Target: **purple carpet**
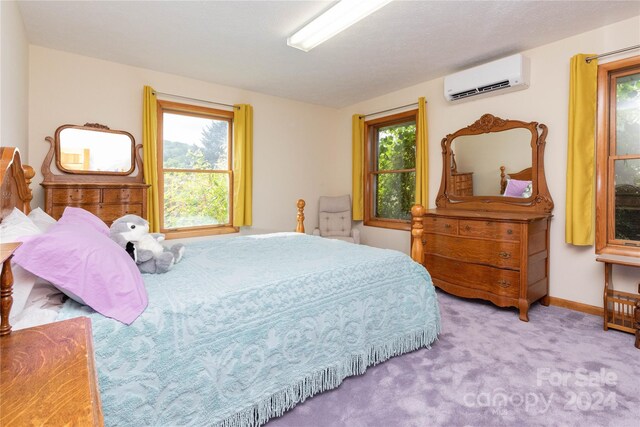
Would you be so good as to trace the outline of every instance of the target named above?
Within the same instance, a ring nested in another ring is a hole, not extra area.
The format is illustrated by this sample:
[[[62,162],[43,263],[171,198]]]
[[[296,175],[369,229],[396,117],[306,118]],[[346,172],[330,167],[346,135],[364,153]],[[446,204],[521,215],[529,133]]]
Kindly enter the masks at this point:
[[[536,304],[530,309],[528,324],[519,320],[515,309],[499,308],[481,301],[460,299],[439,291],[443,333],[429,351],[425,349],[397,357],[369,369],[364,375],[347,379],[339,388],[316,396],[299,405],[281,417],[268,423],[267,427],[360,426],[583,426],[640,427],[640,350],[635,348],[633,335],[613,330],[603,331],[601,318],[557,307],[546,307]]]

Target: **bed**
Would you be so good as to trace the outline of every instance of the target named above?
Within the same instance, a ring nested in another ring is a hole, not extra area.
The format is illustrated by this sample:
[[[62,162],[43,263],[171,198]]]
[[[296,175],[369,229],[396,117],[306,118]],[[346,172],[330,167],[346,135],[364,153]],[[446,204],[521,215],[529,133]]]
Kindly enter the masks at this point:
[[[81,316],[90,317],[92,324],[96,363],[106,425],[197,425],[252,426],[261,425],[315,394],[337,387],[348,376],[362,374],[371,366],[397,355],[431,346],[441,329],[436,295],[429,274],[422,266],[401,253],[295,233],[226,238],[189,244],[183,261],[165,275],[145,275],[144,284],[148,297],[148,307],[130,326],[104,316],[72,300],[65,301],[57,320]],[[27,211],[30,194],[21,174],[4,174],[3,186],[8,179],[21,197],[6,203]],[[303,212],[299,203],[298,229],[303,229]],[[13,163],[19,165],[18,153],[14,150]],[[19,169],[13,166],[2,171]]]
[[[508,185],[509,180],[525,181],[532,182],[532,168],[530,167],[524,169],[518,172],[508,173],[506,171],[506,167],[501,165],[500,170],[500,195],[504,195]]]

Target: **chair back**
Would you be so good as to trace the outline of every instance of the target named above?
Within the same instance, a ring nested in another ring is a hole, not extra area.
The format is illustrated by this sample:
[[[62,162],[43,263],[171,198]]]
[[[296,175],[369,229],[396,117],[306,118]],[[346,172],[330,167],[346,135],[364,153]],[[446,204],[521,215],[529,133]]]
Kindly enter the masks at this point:
[[[351,212],[351,201],[349,195],[335,197],[321,196],[319,200],[319,228],[321,236],[350,236],[352,227]]]

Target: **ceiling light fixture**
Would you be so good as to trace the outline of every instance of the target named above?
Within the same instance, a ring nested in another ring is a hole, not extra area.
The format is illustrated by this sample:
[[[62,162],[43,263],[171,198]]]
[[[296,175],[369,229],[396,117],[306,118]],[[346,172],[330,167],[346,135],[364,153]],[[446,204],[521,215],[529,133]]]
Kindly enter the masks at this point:
[[[391,2],[393,0],[342,0],[306,25],[287,39],[287,45],[307,52],[342,31]]]

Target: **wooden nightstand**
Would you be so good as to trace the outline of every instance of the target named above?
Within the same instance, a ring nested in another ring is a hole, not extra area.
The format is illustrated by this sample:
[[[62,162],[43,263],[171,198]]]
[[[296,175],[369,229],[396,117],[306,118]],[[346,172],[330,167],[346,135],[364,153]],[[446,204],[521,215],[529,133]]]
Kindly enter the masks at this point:
[[[613,288],[613,282],[612,265],[619,265],[640,268],[640,259],[636,257],[621,256],[604,254],[597,256],[596,261],[603,262],[605,266],[604,287],[604,330],[611,328],[616,329],[635,334],[635,346],[640,349],[640,283],[638,286],[638,294],[620,291]]]
[[[0,426],[40,425],[103,426],[103,419],[94,360],[91,324],[89,318],[81,317],[16,331],[0,339]]]

